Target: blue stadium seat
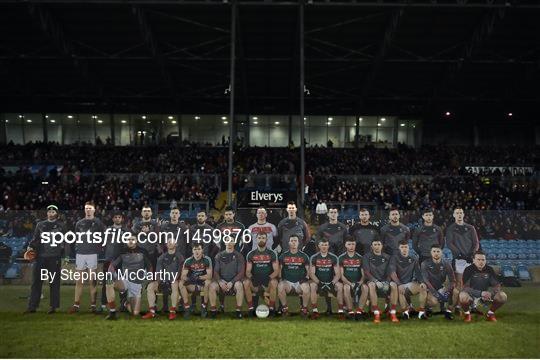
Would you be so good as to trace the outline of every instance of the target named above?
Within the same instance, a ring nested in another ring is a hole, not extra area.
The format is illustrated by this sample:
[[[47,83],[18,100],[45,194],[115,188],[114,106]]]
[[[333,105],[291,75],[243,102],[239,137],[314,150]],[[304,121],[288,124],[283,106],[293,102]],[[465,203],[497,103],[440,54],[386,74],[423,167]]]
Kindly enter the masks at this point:
[[[507,264],[503,264],[505,265],[502,265],[501,272],[504,277],[514,277],[515,275],[514,271],[511,265]]]
[[[518,276],[520,280],[531,280],[531,276],[527,268],[524,264],[519,264],[517,268],[517,270]]]
[[[4,275],[4,278],[7,279],[17,279],[21,277],[21,272],[20,265],[16,263],[13,263],[7,270]]]

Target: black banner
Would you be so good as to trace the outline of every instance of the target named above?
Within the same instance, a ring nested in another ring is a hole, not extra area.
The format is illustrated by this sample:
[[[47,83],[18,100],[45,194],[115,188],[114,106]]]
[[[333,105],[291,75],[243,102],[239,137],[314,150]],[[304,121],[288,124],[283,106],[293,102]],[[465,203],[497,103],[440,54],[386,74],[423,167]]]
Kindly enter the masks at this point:
[[[272,208],[285,208],[288,201],[297,201],[297,196],[295,191],[272,191],[240,189],[237,194],[237,207],[240,208],[263,207]]]

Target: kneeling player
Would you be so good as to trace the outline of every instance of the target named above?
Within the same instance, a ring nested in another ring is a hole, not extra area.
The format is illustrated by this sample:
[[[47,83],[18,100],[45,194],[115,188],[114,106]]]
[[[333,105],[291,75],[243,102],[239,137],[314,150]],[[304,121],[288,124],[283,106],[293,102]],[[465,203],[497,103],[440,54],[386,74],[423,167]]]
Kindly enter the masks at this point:
[[[243,256],[239,251],[235,250],[235,240],[228,236],[225,241],[225,250],[221,251],[215,256],[214,281],[210,284],[209,293],[209,298],[211,309],[211,317],[215,318],[217,314],[217,310],[216,305],[218,292],[224,295],[236,296],[236,307],[235,318],[243,318],[241,310],[244,296],[242,279],[244,279],[245,270],[245,261]]]
[[[474,256],[472,265],[468,266],[463,273],[463,290],[459,295],[460,302],[465,315],[464,322],[472,322],[470,310],[470,304],[480,302],[491,303],[490,308],[486,315],[486,320],[496,322],[495,312],[498,308],[505,304],[507,300],[507,296],[505,292],[501,291],[501,286],[493,269],[491,266],[486,265],[486,255],[481,251],[477,251]],[[492,290],[488,291],[491,286]]]
[[[116,281],[109,281],[106,286],[107,300],[109,309],[109,313],[106,320],[116,320],[115,288],[122,293],[127,292],[127,296],[128,302],[127,306],[128,311],[134,315],[140,314],[142,283],[143,279],[139,279],[137,274],[142,270],[152,271],[152,267],[146,251],[137,245],[137,237],[131,236],[128,240],[127,247],[110,265],[108,271],[110,275]],[[127,275],[128,279],[119,280],[117,269],[122,269],[123,275]]]
[[[456,304],[459,292],[456,288],[456,279],[451,264],[442,258],[442,250],[440,245],[432,245],[431,252],[431,258],[422,262],[421,267],[422,281],[426,284],[428,292],[427,299],[428,306],[435,306],[438,302],[447,320],[453,320],[452,307],[449,303]],[[445,303],[449,304],[445,310]]]
[[[209,257],[203,255],[203,248],[201,243],[194,242],[192,246],[192,256],[185,260],[184,264],[183,264],[181,277],[179,283],[179,290],[184,303],[184,318],[188,319],[191,313],[191,308],[189,303],[190,295],[204,294],[205,301],[201,304],[201,315],[202,317],[206,316],[206,304],[205,302],[208,297],[209,286],[212,278],[212,263]]]
[[[143,319],[150,319],[156,317],[156,294],[159,290],[164,294],[171,295],[172,304],[169,310],[169,320],[174,320],[176,317],[176,306],[178,302],[179,294],[179,277],[184,262],[184,258],[177,250],[176,241],[171,233],[168,238],[166,244],[167,248],[167,252],[163,253],[157,260],[156,270],[156,274],[161,274],[162,278],[155,281],[150,282],[147,287],[147,296],[149,308],[150,309],[143,317]]]
[[[257,248],[248,253],[246,261],[246,278],[243,283],[246,300],[248,304],[248,309],[251,316],[255,316],[255,299],[258,299],[258,293],[261,287],[269,293],[269,304],[270,316],[274,315],[275,310],[276,294],[278,282],[277,278],[279,275],[279,265],[276,253],[272,250],[266,247],[267,237],[267,233],[258,233],[256,237],[257,243]]]
[[[364,277],[362,269],[362,256],[356,252],[356,240],[350,235],[345,238],[345,246],[346,252],[341,255],[338,259],[338,263],[340,268],[341,280],[343,284],[343,288],[344,300],[349,312],[348,313],[349,318],[353,318],[356,320],[364,319],[364,307],[366,303],[368,294],[368,287],[364,283]],[[357,305],[356,314],[354,310],[354,305]]]
[[[318,295],[327,296],[330,294],[336,296],[338,303],[338,314],[340,318],[344,318],[343,305],[343,284],[339,282],[340,274],[337,257],[333,254],[329,252],[329,240],[324,237],[320,239],[318,244],[319,252],[313,255],[310,260],[310,288],[312,308],[312,318],[315,319],[319,317],[317,305],[318,301]]]
[[[382,251],[383,245],[379,239],[373,239],[370,252],[363,256],[363,268],[369,290],[369,297],[374,317],[374,323],[380,323],[380,311],[377,304],[379,296],[386,299],[390,294],[390,301],[391,305],[390,316],[392,322],[397,323],[399,320],[396,315],[396,306],[398,298],[398,292],[396,283],[389,281],[389,264],[390,256]]]
[[[298,249],[300,240],[298,235],[292,234],[289,238],[289,250],[282,253],[279,258],[281,276],[281,280],[278,285],[278,294],[282,307],[282,316],[288,316],[287,294],[294,293],[302,297],[301,315],[306,318],[308,314],[307,310],[310,294],[310,287],[308,282],[309,262],[308,256],[303,252]]]
[[[420,282],[421,276],[418,257],[409,253],[409,246],[407,240],[401,240],[398,245],[399,253],[392,256],[390,263],[390,276],[392,280],[398,287],[399,302],[402,310],[402,320],[409,320],[409,312],[410,302],[407,298],[414,295],[419,295],[420,306],[418,310],[418,317],[421,319],[427,319],[425,312],[425,306],[427,295],[426,285]]]

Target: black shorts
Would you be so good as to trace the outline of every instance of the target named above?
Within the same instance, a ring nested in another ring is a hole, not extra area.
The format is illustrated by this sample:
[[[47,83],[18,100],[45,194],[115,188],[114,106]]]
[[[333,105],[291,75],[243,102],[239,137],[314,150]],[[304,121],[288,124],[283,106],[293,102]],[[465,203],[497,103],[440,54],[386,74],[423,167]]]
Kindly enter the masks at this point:
[[[323,284],[324,283],[320,283],[317,285],[317,289],[318,295],[325,296],[326,296],[330,294],[337,296],[337,291],[333,283]]]
[[[269,277],[264,279],[258,279],[254,277],[253,279],[252,277],[252,283],[254,287],[257,287],[262,286],[266,288],[269,286],[270,279]]]

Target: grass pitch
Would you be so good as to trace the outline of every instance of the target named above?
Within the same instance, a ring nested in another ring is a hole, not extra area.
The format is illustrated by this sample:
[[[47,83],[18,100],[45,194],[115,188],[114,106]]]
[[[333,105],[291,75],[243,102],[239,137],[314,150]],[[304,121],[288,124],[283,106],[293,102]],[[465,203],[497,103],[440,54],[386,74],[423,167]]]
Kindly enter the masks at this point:
[[[65,312],[72,302],[74,286],[62,286],[62,308],[58,314],[47,315],[48,289],[37,314],[21,315],[26,306],[25,296],[29,294],[29,286],[0,285],[0,357],[5,358],[137,358],[141,357],[154,358],[246,358],[367,358],[371,357],[414,358],[475,358],[540,358],[540,285],[527,284],[521,288],[506,288],[510,301],[497,313],[499,321],[491,324],[478,317],[470,324],[465,324],[459,319],[447,322],[442,316],[435,316],[426,321],[414,320],[393,324],[385,319],[378,326],[370,322],[341,321],[323,316],[317,320],[303,320],[298,315],[285,319],[232,319],[227,313],[217,320],[201,319],[194,315],[190,320],[179,319],[170,322],[164,315],[154,320],[129,319],[124,313],[117,322],[105,321],[104,316],[87,313],[89,297],[85,289],[80,314],[69,315]],[[298,301],[294,296],[290,301],[291,309],[296,312]],[[233,309],[232,298],[227,298],[228,309]],[[321,303],[319,309],[326,309]]]

